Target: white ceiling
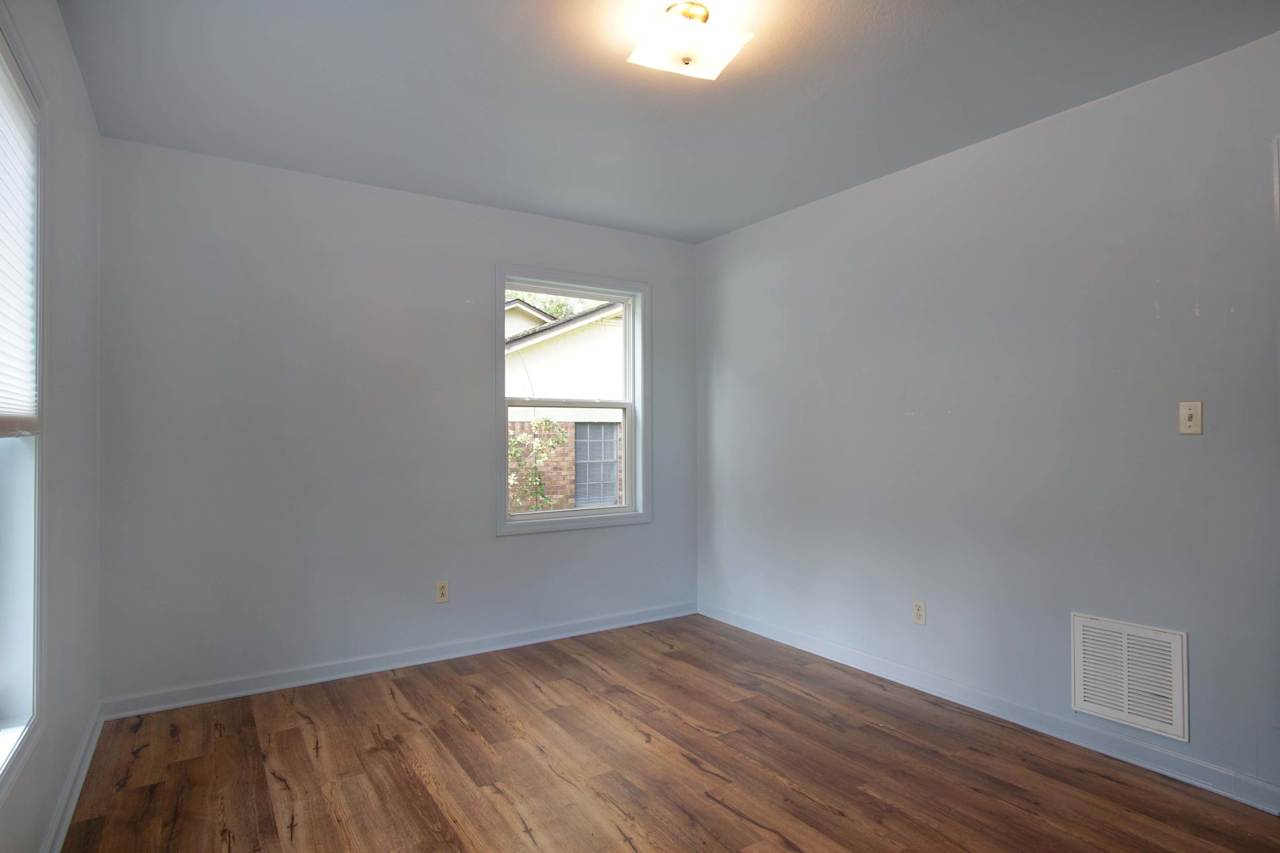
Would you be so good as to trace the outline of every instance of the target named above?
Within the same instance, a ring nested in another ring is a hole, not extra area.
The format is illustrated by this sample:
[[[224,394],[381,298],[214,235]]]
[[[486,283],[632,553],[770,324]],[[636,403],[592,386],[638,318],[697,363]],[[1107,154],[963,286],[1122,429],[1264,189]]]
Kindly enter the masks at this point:
[[[694,241],[700,241],[1187,65],[1280,29],[1278,0],[707,0],[714,19],[746,19],[758,35],[715,83],[629,66],[628,17],[668,0],[61,0],[63,10],[103,134],[312,173]]]

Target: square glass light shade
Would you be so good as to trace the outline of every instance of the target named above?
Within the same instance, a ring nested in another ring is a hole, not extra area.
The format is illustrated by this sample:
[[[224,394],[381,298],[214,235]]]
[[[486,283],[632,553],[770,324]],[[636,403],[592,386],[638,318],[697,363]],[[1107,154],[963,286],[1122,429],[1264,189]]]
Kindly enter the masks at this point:
[[[678,16],[666,16],[641,37],[628,59],[629,63],[706,80],[715,80],[746,43],[753,39],[753,33],[722,29],[707,23],[685,19]]]

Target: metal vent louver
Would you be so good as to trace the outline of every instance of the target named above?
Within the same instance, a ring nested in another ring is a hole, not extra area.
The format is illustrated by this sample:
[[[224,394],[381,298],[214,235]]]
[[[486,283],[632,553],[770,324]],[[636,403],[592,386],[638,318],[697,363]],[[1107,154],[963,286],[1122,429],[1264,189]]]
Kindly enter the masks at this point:
[[[1102,717],[1184,741],[1188,740],[1186,688],[1186,637],[1184,633],[1072,613],[1073,709]]]

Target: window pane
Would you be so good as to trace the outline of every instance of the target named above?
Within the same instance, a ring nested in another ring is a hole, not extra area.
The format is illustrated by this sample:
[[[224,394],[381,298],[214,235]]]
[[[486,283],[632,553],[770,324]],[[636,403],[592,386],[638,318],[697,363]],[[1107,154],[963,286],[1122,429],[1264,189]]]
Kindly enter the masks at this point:
[[[625,410],[620,408],[508,407],[507,508],[510,514],[618,506],[626,504],[624,474]]]
[[[32,716],[35,655],[36,468],[39,417],[37,377],[37,236],[36,121],[26,102],[17,74],[5,59],[0,59],[0,769],[6,765],[12,750]]]
[[[505,396],[512,398],[549,399],[626,400],[626,348],[625,309],[622,303],[542,294],[536,291],[508,289],[504,306],[505,352]]]
[[[0,731],[25,724],[32,712],[34,645],[35,491],[36,437],[0,437]],[[4,751],[0,750],[0,765],[5,757]]]
[[[577,506],[616,506],[623,500],[619,486],[621,479],[621,450],[618,436],[620,424],[609,422],[578,422],[576,426],[578,439],[576,445],[580,452],[584,447],[587,451],[589,461],[585,467],[585,478],[580,474],[575,486],[575,501]]]
[[[36,327],[36,201],[35,124],[14,77],[0,59],[0,435],[34,434],[38,427]]]

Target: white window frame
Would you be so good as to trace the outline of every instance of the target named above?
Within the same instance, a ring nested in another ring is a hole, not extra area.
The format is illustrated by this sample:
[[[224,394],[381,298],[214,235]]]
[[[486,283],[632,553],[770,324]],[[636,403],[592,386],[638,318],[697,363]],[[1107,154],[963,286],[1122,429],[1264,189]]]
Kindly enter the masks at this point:
[[[45,637],[46,594],[43,573],[47,540],[44,482],[46,435],[49,427],[47,415],[45,342],[49,339],[49,317],[45,309],[44,272],[48,265],[49,250],[46,205],[50,182],[46,167],[49,160],[49,135],[45,109],[47,101],[28,54],[19,37],[16,24],[5,0],[0,0],[0,58],[14,74],[35,121],[36,242],[35,265],[36,384],[40,427],[35,437],[35,539],[33,597],[33,643],[31,716],[6,755],[0,755],[0,803],[6,798],[44,727],[43,702],[47,643]]]
[[[498,535],[507,535],[596,528],[651,522],[652,423],[651,418],[651,289],[647,284],[606,277],[582,275],[526,266],[498,265],[496,275],[495,299],[497,422],[494,460],[497,498]],[[504,309],[507,289],[528,289],[555,295],[622,302],[627,353],[626,372],[626,400],[582,400],[507,398],[505,384],[506,343]],[[622,506],[576,508],[518,513],[508,513],[507,431],[509,407],[622,409],[624,414],[624,462],[625,502]]]

